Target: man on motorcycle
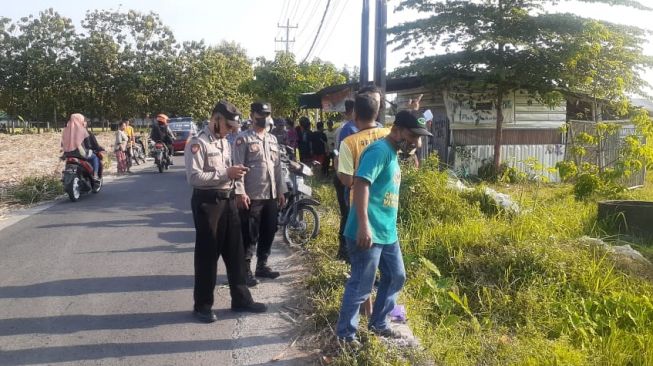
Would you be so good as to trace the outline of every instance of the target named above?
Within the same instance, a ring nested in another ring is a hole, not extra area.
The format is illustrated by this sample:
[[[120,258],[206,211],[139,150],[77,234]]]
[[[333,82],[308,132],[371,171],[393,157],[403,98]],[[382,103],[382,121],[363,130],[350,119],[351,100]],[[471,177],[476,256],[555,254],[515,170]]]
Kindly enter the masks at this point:
[[[173,165],[172,159],[171,157],[174,151],[172,145],[175,138],[174,133],[170,129],[168,125],[169,116],[163,114],[159,114],[156,118],[156,123],[152,123],[152,129],[150,137],[155,143],[159,142],[163,143],[166,147],[166,155],[169,162],[169,165]]]

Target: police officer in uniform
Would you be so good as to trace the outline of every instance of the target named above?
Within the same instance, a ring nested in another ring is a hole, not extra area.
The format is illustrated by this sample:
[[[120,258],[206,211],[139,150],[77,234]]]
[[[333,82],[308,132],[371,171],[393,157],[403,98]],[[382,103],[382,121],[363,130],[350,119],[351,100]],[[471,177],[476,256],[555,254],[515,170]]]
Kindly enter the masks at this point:
[[[245,258],[248,274],[248,286],[255,286],[258,281],[252,276],[251,267],[251,261],[256,247],[257,261],[255,273],[256,277],[269,278],[273,279],[279,277],[279,272],[272,270],[267,264],[278,223],[278,211],[285,203],[285,195],[287,188],[283,179],[280,158],[280,147],[275,136],[268,132],[267,127],[271,117],[271,109],[268,103],[255,102],[251,106],[251,113],[252,127],[239,135],[234,146],[233,162],[250,169],[241,182],[237,182],[236,187],[237,202],[242,211],[243,229],[243,241],[245,249]]]
[[[239,216],[234,195],[235,181],[243,178],[249,170],[241,165],[233,165],[230,145],[226,138],[227,134],[239,126],[239,111],[233,104],[221,100],[214,108],[208,125],[195,137],[191,138],[185,149],[185,161],[187,180],[193,187],[191,204],[196,232],[196,238],[194,258],[195,270],[194,297],[194,316],[201,321],[209,323],[218,320],[212,310],[218,258],[221,254],[225,262],[231,297],[231,307],[233,311],[266,312],[265,304],[254,302],[246,283],[246,271]]]

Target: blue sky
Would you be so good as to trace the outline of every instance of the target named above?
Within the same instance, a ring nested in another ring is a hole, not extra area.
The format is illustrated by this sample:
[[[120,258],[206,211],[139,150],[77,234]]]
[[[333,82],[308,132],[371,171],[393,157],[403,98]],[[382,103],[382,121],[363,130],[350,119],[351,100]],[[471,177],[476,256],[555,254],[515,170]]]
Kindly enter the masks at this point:
[[[209,45],[225,40],[236,41],[246,48],[251,57],[262,56],[273,57],[275,51],[283,48],[283,44],[273,42],[285,36],[285,31],[276,27],[290,19],[290,24],[300,27],[291,31],[290,38],[295,40],[291,47],[299,59],[306,57],[328,0],[184,0],[180,1],[166,0],[98,0],[91,1],[71,0],[62,1],[48,0],[30,0],[12,1],[4,0],[0,15],[16,19],[52,7],[63,15],[69,17],[78,25],[88,9],[133,9],[143,11],[154,11],[160,15],[164,23],[170,26],[179,41],[204,39]],[[360,34],[361,0],[331,0],[331,4],[320,36],[309,58],[318,57],[332,62],[340,67],[358,65],[360,54]],[[653,12],[649,12],[564,0],[552,10],[564,12],[571,12],[598,19],[638,26],[653,31]],[[417,14],[404,12],[398,13],[393,12],[398,0],[390,0],[387,22],[392,25],[414,18]],[[404,56],[402,51],[394,52],[388,49],[387,69],[391,70],[399,65]],[[653,43],[646,46],[646,53],[653,55]],[[645,78],[653,85],[653,72],[649,72]],[[645,4],[653,7],[653,0],[639,0]],[[370,33],[373,34],[374,21],[372,16]],[[370,0],[373,10],[374,1]],[[370,61],[374,60],[371,53]]]

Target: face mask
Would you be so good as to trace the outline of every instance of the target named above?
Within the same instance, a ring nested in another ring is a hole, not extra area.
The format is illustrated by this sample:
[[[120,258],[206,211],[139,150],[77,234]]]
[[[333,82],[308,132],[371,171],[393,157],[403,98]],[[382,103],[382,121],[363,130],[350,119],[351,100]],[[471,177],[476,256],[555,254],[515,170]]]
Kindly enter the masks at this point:
[[[407,139],[403,138],[403,136],[402,135],[402,139],[398,144],[399,150],[404,154],[408,154],[412,151],[418,147],[415,143],[409,143]]]
[[[255,118],[255,122],[256,126],[260,128],[264,128],[267,127],[267,118],[263,117],[265,118]]]

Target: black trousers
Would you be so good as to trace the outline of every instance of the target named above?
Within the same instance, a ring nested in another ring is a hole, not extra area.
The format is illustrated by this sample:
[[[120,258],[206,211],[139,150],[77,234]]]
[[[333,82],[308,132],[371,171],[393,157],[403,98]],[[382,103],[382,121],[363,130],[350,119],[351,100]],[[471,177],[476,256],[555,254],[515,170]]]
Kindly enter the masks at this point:
[[[266,265],[269,256],[271,252],[271,246],[274,239],[278,224],[278,204],[276,199],[268,199],[266,200],[253,200],[251,201],[249,210],[242,210],[241,212],[243,235],[243,241],[245,252],[245,260],[250,263],[256,248],[257,262],[257,266]]]
[[[230,290],[232,307],[251,305],[253,301],[251,294],[246,284],[246,271],[240,226],[240,221],[234,198],[224,199],[219,199],[209,191],[203,191],[195,190],[191,200],[191,204],[196,232],[196,237],[194,261],[195,266],[194,303],[195,310],[203,310],[210,309],[213,305],[216,280],[218,258],[222,255],[225,264]]]
[[[333,182],[335,189],[340,213],[339,240],[339,246],[337,256],[339,259],[343,260],[349,264],[349,258],[348,253],[347,246],[344,235],[344,231],[349,211],[349,205],[346,200],[345,193],[345,188],[341,181],[338,178],[336,172]]]

